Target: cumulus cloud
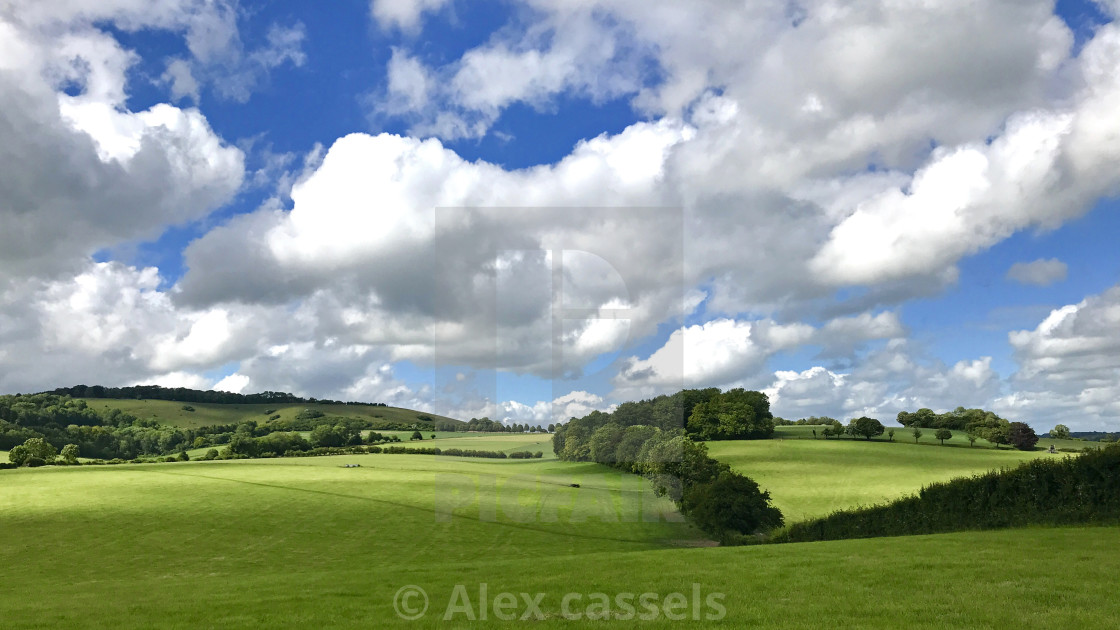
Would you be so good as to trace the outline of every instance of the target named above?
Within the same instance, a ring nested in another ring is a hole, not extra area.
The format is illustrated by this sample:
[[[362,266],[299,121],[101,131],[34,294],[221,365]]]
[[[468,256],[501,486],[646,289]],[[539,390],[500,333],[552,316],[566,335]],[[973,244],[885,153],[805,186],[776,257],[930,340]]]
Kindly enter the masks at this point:
[[[111,36],[90,26],[92,19],[119,19],[132,26],[159,25],[172,18],[147,6],[130,13],[124,5],[109,3],[99,9],[79,10],[71,4],[34,4],[34,8],[18,4],[19,13],[0,12],[0,110],[5,111],[0,127],[0,192],[0,220],[6,227],[0,235],[0,266],[6,278],[77,270],[87,255],[125,242],[156,237],[169,226],[198,219],[230,200],[243,180],[243,155],[218,137],[198,110],[183,110],[161,103],[139,113],[126,110],[126,73],[136,59]]]
[[[417,30],[425,13],[435,13],[448,4],[450,0],[372,0],[370,4],[370,11],[373,18],[384,28],[397,28],[406,32],[412,33]]]
[[[863,415],[876,417],[885,422],[892,422],[899,411],[928,407],[940,412],[959,406],[974,407],[989,407],[993,399],[1001,393],[1002,384],[998,374],[991,367],[991,357],[960,361],[951,366],[925,356],[908,341],[897,339],[871,354],[850,371],[839,373],[818,365],[803,371],[779,371],[774,373],[773,380],[764,390],[770,398],[773,413],[792,419],[811,416],[830,416],[842,421]]]
[[[884,312],[877,315],[865,313],[855,317],[835,318],[818,328],[802,323],[780,324],[772,320],[740,321],[729,319],[716,319],[703,324],[680,328],[672,333],[666,343],[646,358],[630,357],[614,380],[616,390],[613,395],[622,399],[646,397],[660,393],[670,393],[682,387],[740,386],[759,387],[771,376],[765,369],[769,359],[778,353],[808,345],[821,346],[827,356],[848,356],[871,340],[900,338],[906,333],[895,313]]]
[[[1039,286],[1048,286],[1066,279],[1068,272],[1068,266],[1063,262],[1055,258],[1050,259],[1041,259],[1030,262],[1012,264],[1005,277],[1018,283]]]
[[[158,271],[90,262],[93,252],[198,219],[228,201],[244,180],[244,155],[218,138],[199,111],[160,104],[142,112],[127,111],[127,71],[137,60],[97,25],[170,30],[183,36],[189,54],[167,60],[163,78],[173,99],[197,102],[208,87],[242,102],[278,67],[306,64],[303,27],[275,25],[258,45],[242,41],[232,3],[206,1],[0,2],[0,191],[2,385],[23,389],[93,372],[121,382],[151,378],[182,379],[237,363],[224,387],[286,390],[323,397],[364,398],[431,410],[442,392],[398,377],[396,362],[513,372],[563,380],[613,352],[624,358],[607,400],[582,391],[535,402],[464,400],[456,408],[512,420],[578,412],[681,385],[767,386],[783,415],[887,413],[902,408],[999,401],[1025,416],[1036,413],[1051,390],[1107,416],[1111,363],[1093,344],[1108,348],[1111,292],[1062,309],[1037,328],[1010,336],[1022,369],[1011,382],[1001,381],[986,356],[946,365],[911,347],[897,306],[914,297],[934,295],[957,280],[956,263],[1022,230],[1054,228],[1118,189],[1120,26],[1102,25],[1074,58],[1071,33],[1044,0],[992,0],[963,11],[952,3],[748,3],[611,0],[596,4],[535,0],[515,21],[458,58],[437,62],[404,44],[393,50],[376,107],[380,116],[399,117],[423,138],[361,134],[339,138],[278,184],[278,199],[212,229],[183,252],[189,271],[172,289],[162,286]],[[583,140],[555,164],[516,170],[460,157],[439,139],[483,137],[517,103],[547,111],[561,95],[600,102],[626,97],[645,120],[616,133]],[[374,0],[370,12],[383,28],[414,32],[447,2]],[[775,355],[808,347],[819,349],[820,366],[775,374],[768,367]],[[254,171],[254,186],[290,170],[293,157],[281,154]],[[660,330],[673,330],[661,348],[638,354],[631,346]],[[556,326],[553,315],[578,314]]]
[[[1120,286],[1115,286],[1100,294],[1091,296],[1078,303],[1067,305],[1053,311],[1034,330],[1020,330],[1009,333],[1009,340],[1020,368],[1011,379],[1016,391],[999,402],[1009,411],[1089,429],[1102,429],[1108,427],[1120,413]]]

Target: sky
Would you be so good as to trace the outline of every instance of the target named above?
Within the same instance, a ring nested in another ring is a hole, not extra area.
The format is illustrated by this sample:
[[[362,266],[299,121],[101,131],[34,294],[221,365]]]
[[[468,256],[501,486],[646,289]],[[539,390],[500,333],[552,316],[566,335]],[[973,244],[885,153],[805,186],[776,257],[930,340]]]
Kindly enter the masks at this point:
[[[901,410],[982,407],[1044,431],[1062,422],[1074,430],[1120,430],[1120,31],[1120,0],[751,1],[549,0],[341,0],[327,4],[279,0],[0,0],[0,393],[32,392],[63,386],[156,384],[249,393],[268,390],[544,425],[686,387],[744,387],[767,392],[776,415],[893,418]]]

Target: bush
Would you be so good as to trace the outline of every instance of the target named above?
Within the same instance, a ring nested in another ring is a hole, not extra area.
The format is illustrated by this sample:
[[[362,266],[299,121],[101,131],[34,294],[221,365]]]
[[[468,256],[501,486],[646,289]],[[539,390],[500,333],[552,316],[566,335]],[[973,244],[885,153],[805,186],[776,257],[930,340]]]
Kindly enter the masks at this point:
[[[184,411],[190,412],[194,412],[195,408],[193,406],[189,405],[184,405],[180,408]]]
[[[23,465],[30,467],[38,467],[45,466],[46,462],[42,457],[32,456],[27,458]]]
[[[203,459],[208,461],[216,459],[219,457],[219,452],[215,449],[211,448],[204,454]]]

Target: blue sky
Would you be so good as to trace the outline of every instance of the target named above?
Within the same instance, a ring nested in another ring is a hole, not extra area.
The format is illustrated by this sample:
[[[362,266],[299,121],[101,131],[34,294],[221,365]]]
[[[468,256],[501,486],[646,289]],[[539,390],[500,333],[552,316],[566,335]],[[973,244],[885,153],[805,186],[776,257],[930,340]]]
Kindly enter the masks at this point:
[[[792,20],[784,2],[734,12],[718,4],[611,2],[578,7],[560,2],[467,4],[456,0],[381,0],[336,2],[327,10],[300,2],[177,1],[145,8],[114,0],[84,12],[17,2],[2,24],[13,33],[0,89],[10,96],[5,159],[33,165],[71,164],[52,185],[27,176],[0,179],[9,231],[0,296],[0,387],[15,392],[95,381],[114,386],[142,382],[377,400],[459,415],[545,423],[684,386],[742,386],[765,390],[782,416],[873,414],[887,421],[902,409],[983,406],[1047,429],[1057,419],[1080,428],[1116,428],[1120,413],[1119,219],[1112,108],[1120,92],[1119,39],[1108,2],[983,2],[973,11],[865,2],[836,13],[808,1]],[[554,248],[594,254],[568,269],[576,295],[594,309],[628,308],[627,325],[573,321],[554,339],[548,257],[508,253]],[[39,253],[18,246],[37,238],[47,243]],[[662,208],[655,220],[632,208]]]

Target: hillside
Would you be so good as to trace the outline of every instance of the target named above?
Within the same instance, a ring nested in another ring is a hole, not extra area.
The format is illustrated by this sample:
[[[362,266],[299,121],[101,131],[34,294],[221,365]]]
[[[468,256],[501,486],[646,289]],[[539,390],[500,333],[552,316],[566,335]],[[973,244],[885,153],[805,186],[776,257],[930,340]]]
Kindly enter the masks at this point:
[[[457,584],[476,601],[483,582],[491,593],[543,593],[541,627],[571,627],[561,616],[561,597],[570,592],[581,594],[584,608],[590,593],[690,594],[695,583],[703,594],[723,593],[724,627],[817,628],[821,626],[874,628],[997,627],[1109,627],[1120,612],[1112,587],[1120,562],[1115,555],[1086,552],[1120,545],[1120,528],[1039,529],[740,548],[679,548],[705,544],[692,527],[672,520],[672,503],[652,496],[645,481],[598,465],[535,460],[501,462],[405,455],[355,456],[5,471],[0,490],[1,563],[16,572],[0,594],[5,629],[79,625],[89,628],[149,627],[438,627]],[[393,610],[394,595],[407,584],[424,588],[432,604],[421,621],[404,621]],[[493,440],[494,436],[464,436],[450,441]],[[651,626],[675,626],[662,615]],[[481,627],[497,626],[493,611]],[[469,623],[462,612],[451,626]]]
[[[708,442],[710,455],[753,479],[770,492],[774,504],[782,510],[787,522],[825,515],[834,510],[871,504],[905,496],[932,482],[980,473],[1040,457],[1059,457],[1040,450],[1025,452],[1005,448],[997,450],[980,444],[971,448],[966,440],[948,443],[943,447],[923,436],[920,444],[906,440],[900,431],[896,432],[895,441],[852,439],[811,439],[811,430],[804,427],[781,427],[774,440]]]
[[[395,407],[312,403],[224,404],[187,402],[183,401],[88,398],[83,400],[96,411],[116,408],[142,419],[154,419],[161,423],[181,428],[196,428],[202,426],[235,424],[247,420],[266,421],[272,415],[278,414],[284,419],[290,419],[304,409],[314,409],[329,415],[370,418],[388,423],[411,423],[420,422],[425,425],[441,422],[465,425],[461,421],[444,416]],[[192,407],[194,411],[185,411],[184,406]],[[423,421],[421,415],[432,419]]]

